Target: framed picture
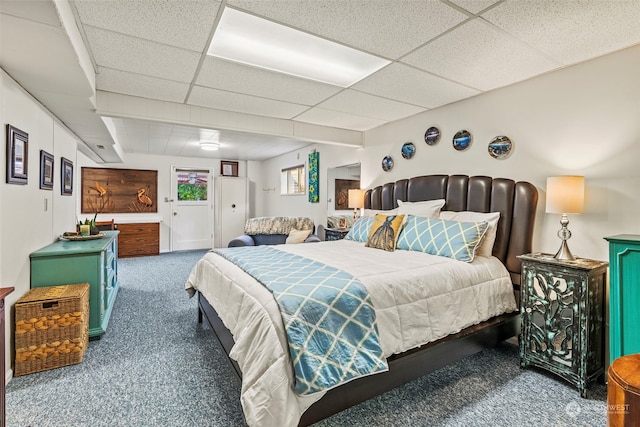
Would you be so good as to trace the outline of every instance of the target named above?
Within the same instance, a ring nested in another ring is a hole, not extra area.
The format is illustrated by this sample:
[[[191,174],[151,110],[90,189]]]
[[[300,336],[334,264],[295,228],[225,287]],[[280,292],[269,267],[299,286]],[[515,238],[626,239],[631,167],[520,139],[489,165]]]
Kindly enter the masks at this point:
[[[27,185],[28,180],[28,134],[10,125],[7,125],[7,168],[6,183]]]
[[[51,190],[53,189],[54,179],[54,156],[44,150],[40,150],[40,189]]]
[[[158,212],[158,170],[107,168],[99,168],[81,167],[80,174],[79,188],[81,192],[81,213],[93,214],[97,212],[102,213]]]
[[[334,210],[350,210],[349,206],[349,198],[348,189],[360,189],[360,180],[335,179],[335,203]]]
[[[73,162],[70,160],[63,157],[61,159],[61,195],[72,195],[73,191]]]
[[[224,176],[228,176],[237,177],[238,175],[238,162],[236,161],[221,161],[221,175]]]

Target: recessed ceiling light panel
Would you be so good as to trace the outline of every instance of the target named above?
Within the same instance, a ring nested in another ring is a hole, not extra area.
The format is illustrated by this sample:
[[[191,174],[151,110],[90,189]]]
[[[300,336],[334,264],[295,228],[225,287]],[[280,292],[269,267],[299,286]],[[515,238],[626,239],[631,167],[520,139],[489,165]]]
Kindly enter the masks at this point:
[[[343,87],[348,87],[387,65],[390,61],[337,43],[230,8],[225,8],[208,51],[209,55],[229,60]]]
[[[208,141],[203,141],[201,142],[200,143],[200,147],[202,150],[209,151],[214,151],[219,149],[219,143]]]

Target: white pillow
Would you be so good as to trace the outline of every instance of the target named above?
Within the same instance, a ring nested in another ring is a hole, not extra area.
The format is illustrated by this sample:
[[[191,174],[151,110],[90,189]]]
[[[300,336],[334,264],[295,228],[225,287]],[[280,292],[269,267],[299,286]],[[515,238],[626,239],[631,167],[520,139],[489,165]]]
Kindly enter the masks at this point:
[[[492,256],[492,252],[496,237],[497,230],[497,226],[500,216],[500,212],[483,213],[468,211],[455,212],[451,211],[440,211],[440,219],[464,222],[478,222],[485,221],[489,224],[482,240],[475,250],[476,256],[490,257]]]
[[[415,202],[404,202],[400,200],[396,200],[399,205],[397,214],[411,215],[432,218],[438,218],[441,209],[445,203],[444,199]]]
[[[364,209],[364,215],[362,216],[371,217],[375,217],[375,215],[379,213],[385,215],[395,215],[398,213],[398,209],[396,208],[397,209],[387,210],[386,210]]]
[[[292,229],[289,233],[289,234],[285,242],[287,244],[294,244],[303,243],[308,237],[311,233],[312,230],[302,230]]]

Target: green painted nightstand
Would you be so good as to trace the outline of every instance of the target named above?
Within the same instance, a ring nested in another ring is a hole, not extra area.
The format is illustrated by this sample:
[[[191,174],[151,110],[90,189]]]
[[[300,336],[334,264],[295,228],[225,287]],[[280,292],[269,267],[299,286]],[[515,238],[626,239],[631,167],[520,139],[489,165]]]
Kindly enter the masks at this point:
[[[98,338],[105,333],[119,286],[117,274],[118,254],[117,239],[119,231],[105,231],[106,236],[99,239],[84,241],[68,241],[60,240],[36,251],[31,254],[31,288],[38,287],[82,283],[89,283],[90,287],[89,304],[89,338]]]
[[[582,397],[586,397],[587,385],[593,380],[604,375],[604,292],[608,262],[579,258],[574,261],[561,261],[548,254],[534,253],[517,257],[522,261],[520,362],[521,367],[536,366],[549,371],[567,380],[577,387]]]

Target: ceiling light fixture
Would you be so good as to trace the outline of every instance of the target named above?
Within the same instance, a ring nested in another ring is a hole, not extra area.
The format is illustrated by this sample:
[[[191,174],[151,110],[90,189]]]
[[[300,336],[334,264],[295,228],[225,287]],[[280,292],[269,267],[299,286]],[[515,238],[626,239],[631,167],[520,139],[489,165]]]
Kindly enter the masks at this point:
[[[343,87],[348,87],[387,65],[391,62],[378,57],[298,30],[229,8],[225,8],[207,53],[208,55],[305,78]]]
[[[208,141],[203,141],[199,143],[202,150],[209,151],[215,151],[219,149],[219,143]]]

